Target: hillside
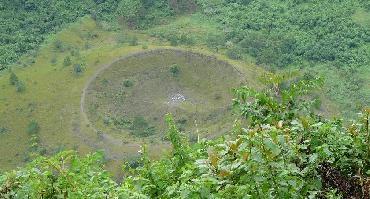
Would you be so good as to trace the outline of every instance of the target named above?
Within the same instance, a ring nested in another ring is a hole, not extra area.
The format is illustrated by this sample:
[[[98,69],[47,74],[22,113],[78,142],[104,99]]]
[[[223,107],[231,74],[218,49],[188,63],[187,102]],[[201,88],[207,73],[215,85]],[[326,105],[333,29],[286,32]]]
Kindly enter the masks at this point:
[[[11,198],[237,198],[304,198],[369,197],[369,128],[370,82],[370,3],[365,0],[344,1],[340,0],[215,0],[119,0],[47,1],[16,0],[11,2],[0,2],[0,105],[0,197]]]

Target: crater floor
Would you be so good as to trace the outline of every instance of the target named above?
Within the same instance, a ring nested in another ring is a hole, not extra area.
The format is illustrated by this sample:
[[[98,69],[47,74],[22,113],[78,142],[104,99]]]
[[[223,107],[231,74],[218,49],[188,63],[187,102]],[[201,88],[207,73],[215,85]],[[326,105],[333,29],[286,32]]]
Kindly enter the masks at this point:
[[[91,82],[86,91],[84,110],[94,127],[105,134],[119,135],[124,139],[142,137],[158,138],[163,140],[167,128],[163,118],[168,113],[172,113],[179,128],[190,136],[195,132],[201,132],[203,136],[211,136],[208,132],[216,132],[221,133],[228,130],[231,126],[231,108],[232,94],[231,89],[240,85],[243,81],[242,76],[232,65],[212,57],[192,52],[170,49],[157,49],[131,55],[116,62],[102,72]]]

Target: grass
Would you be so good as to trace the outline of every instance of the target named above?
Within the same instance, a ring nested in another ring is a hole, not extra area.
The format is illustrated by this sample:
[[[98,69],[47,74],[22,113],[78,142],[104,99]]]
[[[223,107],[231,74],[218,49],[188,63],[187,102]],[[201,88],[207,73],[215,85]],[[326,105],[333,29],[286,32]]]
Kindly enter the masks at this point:
[[[136,156],[142,144],[147,143],[153,157],[157,157],[169,148],[168,144],[161,141],[161,136],[156,135],[155,139],[137,137],[130,134],[130,129],[134,118],[143,116],[148,125],[143,125],[147,128],[156,126],[155,130],[160,132],[165,128],[163,123],[159,124],[163,118],[155,117],[156,111],[146,112],[142,107],[139,113],[119,118],[110,118],[106,121],[100,118],[96,124],[90,124],[80,113],[81,92],[91,77],[105,65],[109,64],[116,59],[134,53],[140,52],[144,49],[152,50],[159,48],[174,49],[167,40],[168,34],[177,34],[177,29],[181,34],[196,35],[194,39],[196,45],[190,46],[179,44],[178,48],[213,56],[219,60],[227,61],[244,74],[245,83],[256,88],[261,88],[260,82],[256,79],[264,70],[255,65],[251,59],[237,60],[229,60],[221,49],[220,54],[209,50],[206,46],[205,39],[208,34],[217,31],[217,27],[211,22],[204,22],[200,16],[194,15],[180,18],[167,25],[158,26],[145,32],[133,31],[110,31],[97,27],[94,21],[86,17],[47,39],[39,51],[31,55],[22,57],[17,65],[13,66],[13,71],[24,84],[25,88],[24,92],[17,92],[14,85],[10,85],[9,78],[11,73],[7,71],[0,72],[0,170],[7,170],[22,165],[29,156],[30,147],[33,143],[32,136],[27,131],[28,125],[33,121],[37,121],[38,126],[37,141],[41,148],[51,153],[61,149],[76,149],[82,154],[102,149],[106,152],[109,170],[116,174],[121,172],[120,167],[124,159],[131,159]],[[180,128],[189,131],[191,126],[199,125],[204,136],[216,136],[229,126],[229,118],[220,116],[220,110],[211,110],[204,106],[195,106],[190,103],[183,103],[177,109],[179,113],[177,120]],[[199,86],[203,90],[208,90],[210,82],[216,83],[211,86],[218,89],[193,97],[197,99],[207,98],[209,107],[220,101],[224,104],[228,103],[226,94],[214,91],[228,92],[226,88],[234,85],[221,85],[210,78]],[[340,85],[340,74],[323,66],[317,66],[314,70],[332,77],[325,89],[332,85]],[[323,112],[329,115],[338,114],[338,106],[323,93],[319,93],[324,107]],[[195,74],[183,69],[185,61],[180,61],[177,66],[175,79],[166,78],[174,83],[176,78],[182,81],[186,82]],[[138,91],[141,77],[137,75],[120,81],[125,91],[129,89]],[[359,71],[363,79],[369,81],[370,74],[369,67],[364,67]],[[201,119],[194,121],[190,113],[195,110],[202,113],[201,117],[206,121],[203,125]],[[361,12],[353,17],[358,17],[360,23],[366,24],[367,15]],[[171,67],[176,61],[170,61],[162,67],[164,72],[171,73]],[[76,76],[74,68],[76,64],[80,65],[83,72]],[[104,123],[122,125],[120,130],[108,126]],[[207,68],[197,78],[207,78]],[[369,87],[365,87],[361,92],[366,93],[370,100]],[[109,84],[110,78],[100,78],[104,84]],[[147,84],[145,88],[147,92],[156,89]],[[154,103],[163,104],[163,99],[158,98]],[[137,38],[134,45],[130,44],[130,38]],[[224,125],[212,125],[212,120]],[[215,79],[220,73],[215,70]],[[188,136],[197,139],[194,133]],[[94,126],[101,130],[96,132]],[[51,63],[52,58],[55,63]]]
[[[23,164],[28,155],[31,142],[31,135],[26,130],[31,121],[37,121],[39,127],[38,138],[38,143],[50,153],[61,148],[78,150],[81,154],[100,149],[106,151],[109,164],[108,169],[116,173],[120,171],[120,166],[123,159],[136,155],[143,143],[141,139],[128,136],[124,139],[118,136],[106,137],[100,132],[95,132],[80,114],[81,92],[91,76],[97,72],[103,65],[111,63],[114,59],[133,53],[142,51],[141,44],[145,44],[149,49],[168,47],[168,43],[164,42],[145,33],[130,31],[117,32],[109,31],[97,27],[94,21],[89,18],[83,18],[62,31],[49,37],[36,54],[22,57],[18,64],[14,66],[13,70],[24,83],[26,88],[24,92],[18,93],[9,82],[10,73],[6,70],[0,73],[0,125],[8,130],[0,135],[0,170],[7,170]],[[245,74],[246,81],[249,85],[259,87],[259,83],[255,79],[255,75],[263,71],[254,65],[239,61],[229,61]],[[154,157],[159,155],[168,148],[167,144],[149,143],[148,146]],[[116,38],[121,34],[128,38],[137,37],[139,46],[130,46],[128,42],[118,43]],[[186,48],[195,51],[209,55],[214,53],[208,51],[203,45]],[[82,74],[75,76],[73,66],[76,64],[82,64],[84,70]],[[64,64],[65,57],[70,57],[71,64]],[[217,59],[226,60],[225,56],[216,54]],[[51,60],[55,58],[56,62],[52,65]],[[57,42],[57,49],[55,45],[56,40],[62,43]]]
[[[212,57],[186,51],[182,51],[175,49],[158,49],[130,56],[115,63],[100,74],[90,85],[87,92],[85,109],[92,123],[96,125],[99,130],[110,133],[127,134],[127,129],[114,125],[107,125],[106,118],[117,121],[117,118],[125,117],[135,125],[135,121],[141,121],[143,128],[138,128],[147,136],[156,134],[162,140],[167,129],[163,120],[166,113],[171,112],[178,119],[185,117],[189,122],[182,128],[188,132],[196,132],[194,121],[198,121],[198,129],[202,132],[228,131],[225,129],[219,129],[220,126],[231,128],[233,120],[231,113],[227,108],[231,105],[232,97],[231,88],[237,87],[245,81],[241,73],[225,62],[219,61]],[[135,83],[128,87],[120,82],[124,82],[129,78]],[[140,135],[136,129],[132,129],[131,134]],[[152,128],[154,125],[156,133]]]
[[[353,16],[352,17],[355,22],[366,27],[370,28],[370,12],[365,10],[365,9],[360,8],[362,9],[357,9]]]
[[[0,170],[7,170],[23,164],[27,158],[33,138],[27,131],[28,125],[33,121],[37,121],[38,126],[37,141],[40,147],[51,153],[62,149],[76,149],[82,154],[102,149],[107,153],[108,169],[116,174],[121,172],[121,164],[124,159],[129,160],[136,156],[142,144],[147,143],[152,156],[157,157],[170,147],[164,142],[159,142],[160,136],[155,139],[148,138],[144,139],[132,136],[129,132],[134,116],[145,116],[150,118],[146,127],[157,126],[156,131],[164,129],[164,125],[158,125],[160,117],[154,118],[155,111],[137,113],[127,117],[99,119],[96,124],[91,124],[80,114],[81,93],[89,79],[95,75],[103,66],[111,64],[113,60],[133,53],[142,52],[144,48],[150,50],[161,48],[174,49],[167,40],[168,34],[177,34],[176,30],[183,34],[196,35],[194,39],[196,45],[190,46],[179,44],[178,48],[212,56],[220,60],[229,62],[244,74],[245,83],[251,87],[260,88],[260,83],[257,79],[264,71],[253,63],[253,59],[231,60],[227,58],[222,50],[218,53],[209,50],[206,46],[205,39],[208,34],[217,31],[217,27],[211,21],[204,22],[200,16],[195,15],[180,18],[167,25],[158,26],[145,32],[122,30],[124,31],[110,31],[97,27],[94,21],[87,17],[71,25],[59,33],[50,36],[36,53],[21,58],[17,65],[13,66],[13,71],[25,85],[25,90],[19,93],[9,81],[10,71],[0,71]],[[177,120],[180,128],[185,130],[194,125],[199,125],[202,129],[204,135],[216,136],[229,125],[228,117],[224,122],[217,109],[212,111],[205,106],[195,106],[189,103],[183,103],[178,108],[179,113]],[[208,104],[210,107],[221,100],[223,104],[229,103],[225,93],[215,92],[206,93],[212,78],[199,86],[205,92],[199,96],[193,95],[197,99],[201,99],[205,96],[209,100]],[[118,81],[124,86],[124,91],[130,89],[138,91],[141,77],[139,75]],[[338,107],[322,93],[319,93],[325,108],[323,112],[329,114],[338,113]],[[214,121],[221,125],[204,124],[199,120],[195,122],[189,113],[195,109],[207,113],[202,115],[205,120]],[[180,82],[187,80],[195,74],[183,69],[185,61],[179,61],[177,74]],[[328,74],[333,77],[329,85],[335,85],[340,79],[340,75],[334,71],[318,66],[317,71]],[[233,85],[230,81],[223,81],[231,85],[221,85],[216,82],[213,86],[218,91],[228,92],[226,88]],[[369,67],[363,67],[360,72],[363,80],[369,80],[370,75]],[[162,67],[164,72],[171,73],[171,66],[177,61],[170,61]],[[80,64],[83,72],[77,76],[74,71],[75,64]],[[123,133],[104,123],[122,125]],[[197,79],[208,78],[206,68]],[[109,79],[100,78],[102,83],[109,85]],[[130,45],[130,38],[138,38],[134,45]],[[150,91],[156,89],[147,84],[146,89]],[[163,99],[157,98],[156,104],[163,103]],[[363,92],[369,94],[370,88],[366,87]],[[197,140],[197,135],[191,134],[192,139]],[[215,79],[220,73],[215,70]],[[96,132],[94,126],[101,130]],[[55,59],[55,63],[51,63],[51,59]],[[170,80],[175,83],[174,79]]]

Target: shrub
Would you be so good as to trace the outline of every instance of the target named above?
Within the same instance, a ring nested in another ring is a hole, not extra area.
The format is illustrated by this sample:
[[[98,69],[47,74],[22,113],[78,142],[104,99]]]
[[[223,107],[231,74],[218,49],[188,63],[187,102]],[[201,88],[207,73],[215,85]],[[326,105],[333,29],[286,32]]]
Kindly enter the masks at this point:
[[[117,117],[113,118],[113,123],[116,128],[121,129],[127,129],[131,127],[132,123],[130,120],[123,116],[121,117]]]
[[[57,39],[54,43],[54,48],[56,51],[63,52],[64,50],[64,45],[62,41],[58,40]]]
[[[25,83],[23,81],[19,80],[18,82],[17,80],[15,87],[16,87],[16,91],[18,92],[22,92],[25,91],[26,87],[25,88]]]
[[[81,64],[76,64],[73,66],[73,70],[74,74],[78,75],[82,74],[84,69],[83,68]]]
[[[171,73],[174,77],[178,77],[180,72],[179,66],[177,64],[173,64],[170,68],[170,71]]]
[[[16,85],[16,84],[19,80],[17,76],[14,72],[11,72],[9,80],[11,86],[12,85]]]
[[[8,129],[4,127],[0,127],[0,134],[6,133],[8,130]]]
[[[111,121],[110,117],[109,116],[105,116],[104,115],[103,122],[106,126],[110,125]]]
[[[135,169],[140,167],[144,165],[143,164],[141,160],[141,156],[136,156],[138,155],[130,157],[125,161],[128,163],[126,163],[129,168],[131,169]]]
[[[27,133],[32,134],[30,135],[34,134],[37,134],[39,132],[40,128],[40,127],[37,121],[33,120],[28,124],[27,129]]]
[[[178,38],[175,36],[171,36],[167,39],[170,41],[170,45],[173,46],[178,46],[179,42],[178,43]]]
[[[109,83],[109,79],[108,81],[105,77],[101,82],[104,86],[107,86]]]
[[[73,49],[72,49],[70,53],[72,55],[70,56],[79,57],[80,55],[80,50],[77,48]]]
[[[63,65],[66,66],[70,66],[72,63],[70,56],[68,56],[64,58]]]
[[[149,124],[142,116],[138,116],[136,117],[135,117],[130,128],[131,131],[132,129],[132,134],[139,137],[147,137],[154,134],[155,133],[155,129],[153,126],[149,126]]]
[[[128,87],[126,88],[131,87],[132,87],[134,83],[132,82],[134,81],[128,80],[124,80],[123,83],[124,87]]]
[[[15,73],[11,72],[10,76],[9,81],[10,84],[15,86],[17,92],[21,92],[25,91],[25,86],[24,82],[19,79]]]
[[[84,47],[86,50],[91,48],[91,45],[87,40],[84,45]]]

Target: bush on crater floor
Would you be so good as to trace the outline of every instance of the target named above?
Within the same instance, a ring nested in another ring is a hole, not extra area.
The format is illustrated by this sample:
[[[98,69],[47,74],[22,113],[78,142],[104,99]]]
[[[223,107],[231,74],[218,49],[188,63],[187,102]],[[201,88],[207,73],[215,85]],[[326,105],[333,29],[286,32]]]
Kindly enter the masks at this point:
[[[37,121],[33,120],[28,124],[27,128],[27,132],[31,135],[36,134],[39,132],[40,128],[40,127]]]
[[[66,56],[64,59],[63,64],[65,66],[70,66],[72,63],[70,56]]]
[[[129,88],[127,87],[132,87],[134,84],[132,80],[124,80],[123,83],[124,87]]]
[[[8,132],[8,129],[4,127],[0,127],[0,134],[4,134],[4,133]]]
[[[171,74],[175,77],[178,77],[180,73],[180,67],[176,64],[172,64],[174,65],[170,66],[170,70]]]
[[[132,134],[138,137],[147,137],[155,134],[155,127],[151,126],[150,125],[145,119],[144,117],[140,116],[136,116],[133,120],[131,125],[130,128]]]
[[[112,119],[114,126],[119,129],[129,129],[132,125],[132,121],[127,118],[128,117],[122,116],[120,117],[116,117]]]

